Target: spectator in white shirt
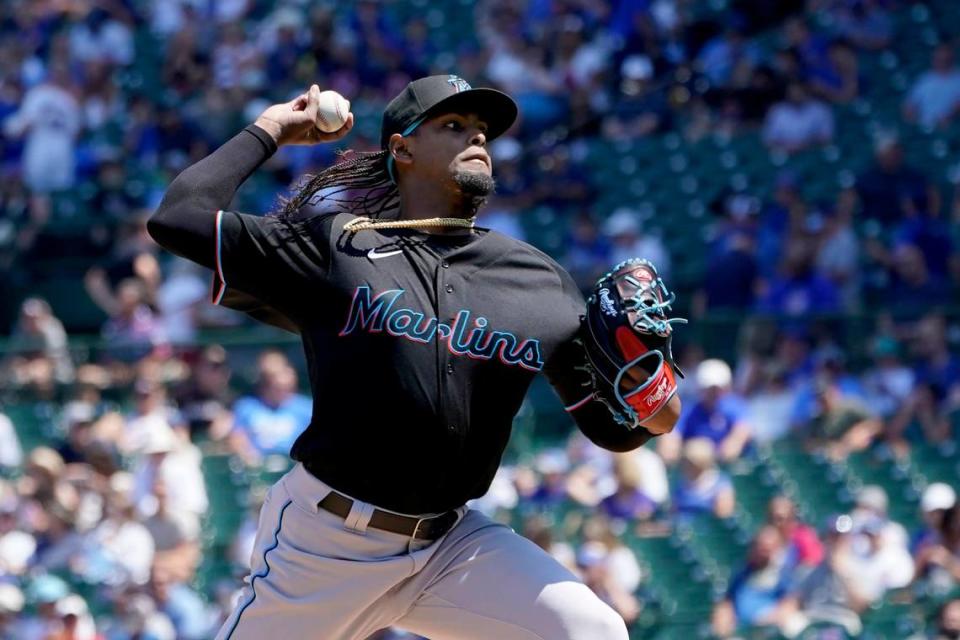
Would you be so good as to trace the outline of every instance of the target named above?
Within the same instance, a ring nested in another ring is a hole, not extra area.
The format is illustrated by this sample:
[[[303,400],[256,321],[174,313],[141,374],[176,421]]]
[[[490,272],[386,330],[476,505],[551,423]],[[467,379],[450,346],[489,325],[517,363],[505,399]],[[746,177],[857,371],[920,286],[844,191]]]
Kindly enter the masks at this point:
[[[23,180],[33,192],[40,193],[70,189],[75,183],[75,144],[82,125],[82,111],[79,103],[69,88],[71,84],[69,70],[64,62],[51,63],[48,80],[32,88],[27,92],[19,109],[4,122],[4,133],[10,136],[26,138],[22,161]]]
[[[157,424],[155,428],[147,432],[144,444],[140,450],[141,456],[135,465],[133,499],[142,515],[150,516],[156,513],[158,507],[154,489],[158,481],[163,483],[166,499],[180,511],[202,517],[209,505],[201,468],[201,455],[199,450],[167,425]]]
[[[788,86],[787,99],[773,105],[767,114],[763,128],[763,140],[769,148],[790,153],[800,151],[811,146],[829,143],[833,139],[834,129],[834,117],[829,107],[823,102],[812,97],[804,83],[795,83]]]

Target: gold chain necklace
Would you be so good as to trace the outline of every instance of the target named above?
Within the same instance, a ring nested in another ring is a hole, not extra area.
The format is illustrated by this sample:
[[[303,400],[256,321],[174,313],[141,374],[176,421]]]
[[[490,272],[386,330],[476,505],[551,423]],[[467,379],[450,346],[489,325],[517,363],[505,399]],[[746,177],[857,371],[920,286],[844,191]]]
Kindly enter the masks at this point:
[[[353,233],[369,229],[385,229],[408,228],[415,229],[437,227],[447,227],[474,228],[475,218],[436,218],[405,220],[372,220],[366,217],[357,217],[345,224],[342,230]]]

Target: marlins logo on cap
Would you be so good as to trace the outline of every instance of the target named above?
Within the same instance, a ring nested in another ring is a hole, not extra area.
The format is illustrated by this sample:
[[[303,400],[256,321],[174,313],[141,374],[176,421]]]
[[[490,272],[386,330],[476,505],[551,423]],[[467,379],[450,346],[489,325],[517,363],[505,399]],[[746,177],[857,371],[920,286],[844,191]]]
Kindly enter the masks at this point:
[[[470,84],[466,81],[458,76],[452,74],[448,76],[447,82],[453,86],[457,93],[468,90],[472,88]]]

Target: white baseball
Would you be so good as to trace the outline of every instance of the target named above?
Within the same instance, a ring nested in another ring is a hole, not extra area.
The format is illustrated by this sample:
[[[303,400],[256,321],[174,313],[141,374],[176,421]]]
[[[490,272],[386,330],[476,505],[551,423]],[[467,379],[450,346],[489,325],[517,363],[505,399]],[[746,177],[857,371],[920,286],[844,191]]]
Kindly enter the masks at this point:
[[[320,92],[318,100],[318,107],[316,119],[316,127],[324,132],[334,132],[338,130],[343,126],[350,111],[350,102],[337,92],[330,90]]]

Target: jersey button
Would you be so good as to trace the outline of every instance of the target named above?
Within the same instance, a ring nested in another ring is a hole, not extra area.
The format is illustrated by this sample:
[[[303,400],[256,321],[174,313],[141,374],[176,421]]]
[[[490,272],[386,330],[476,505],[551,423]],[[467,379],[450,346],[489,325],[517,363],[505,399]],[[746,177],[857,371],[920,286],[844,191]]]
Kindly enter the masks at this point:
[[[452,374],[454,370],[454,367],[452,363],[448,363],[446,366],[446,370],[448,374]]]
[[[445,288],[446,292],[449,293],[453,293],[454,289],[453,285],[447,284]]]
[[[449,268],[450,264],[445,260],[441,262],[441,267],[447,269],[445,268]]]

